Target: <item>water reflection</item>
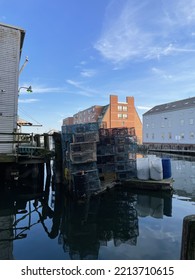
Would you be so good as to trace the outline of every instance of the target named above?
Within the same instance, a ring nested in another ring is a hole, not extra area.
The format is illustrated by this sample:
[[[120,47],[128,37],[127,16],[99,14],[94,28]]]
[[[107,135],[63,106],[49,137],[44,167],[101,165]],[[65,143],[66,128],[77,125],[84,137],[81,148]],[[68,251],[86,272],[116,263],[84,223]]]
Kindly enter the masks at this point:
[[[190,197],[191,200],[195,201],[195,158],[189,158],[188,160],[184,160],[176,158],[172,160],[172,169],[173,177],[175,181],[174,184],[174,188],[176,192],[179,196]]]
[[[66,197],[63,192],[63,186],[60,184],[55,184],[55,192],[46,188],[42,193],[33,193],[15,198],[11,199],[6,199],[7,202],[4,206],[1,202],[0,223],[0,259],[13,259],[13,240],[28,238],[28,233],[35,225],[39,225],[46,234],[48,239],[57,239],[64,253],[68,253],[70,259],[99,259],[99,251],[102,246],[106,246],[112,240],[114,248],[123,244],[127,244],[131,246],[136,246],[139,235],[139,217],[150,215],[154,218],[163,218],[163,215],[171,215],[171,196],[162,197],[132,192],[125,190],[122,188],[108,192],[100,196],[88,198],[88,200],[76,201],[71,198]],[[48,205],[51,200],[52,195],[52,207]]]
[[[107,259],[179,259],[179,255],[182,230],[181,226],[183,217],[187,214],[193,214],[194,206],[188,201],[180,201],[180,204],[176,203],[181,197],[195,200],[195,172],[194,161],[189,161],[177,159],[172,159],[172,171],[174,179],[175,194],[168,192],[156,192],[139,190],[133,190],[127,187],[119,187],[100,195],[77,201],[65,194],[63,184],[55,182],[55,176],[43,179],[44,174],[26,179],[21,179],[11,191],[1,191],[0,200],[0,259]],[[42,250],[32,245],[37,242]]]

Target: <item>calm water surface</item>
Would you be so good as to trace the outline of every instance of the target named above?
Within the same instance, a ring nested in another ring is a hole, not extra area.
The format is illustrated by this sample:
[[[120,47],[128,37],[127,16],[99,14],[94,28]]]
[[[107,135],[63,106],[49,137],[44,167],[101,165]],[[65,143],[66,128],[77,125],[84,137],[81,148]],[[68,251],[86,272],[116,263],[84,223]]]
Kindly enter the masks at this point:
[[[173,158],[171,161],[172,173],[174,180],[174,194],[137,191],[126,188],[118,188],[108,192],[100,196],[87,201],[78,203],[65,197],[59,185],[55,185],[55,190],[50,190],[48,195],[35,198],[33,195],[29,201],[29,196],[24,195],[17,199],[11,199],[9,195],[1,194],[0,207],[0,259],[32,260],[95,259],[103,259],[112,260],[116,259],[139,260],[164,260],[171,259],[176,260],[180,259],[180,255],[183,218],[188,215],[195,214],[195,159],[181,159]]]

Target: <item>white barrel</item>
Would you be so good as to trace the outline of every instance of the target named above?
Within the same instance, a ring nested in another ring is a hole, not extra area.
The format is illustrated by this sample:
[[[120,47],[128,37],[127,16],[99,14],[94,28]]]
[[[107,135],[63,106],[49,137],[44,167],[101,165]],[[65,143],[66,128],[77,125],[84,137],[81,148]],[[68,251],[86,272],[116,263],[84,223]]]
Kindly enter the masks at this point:
[[[150,179],[155,180],[162,180],[163,178],[163,172],[162,159],[157,157],[153,158],[150,158],[149,163],[150,175]]]
[[[137,174],[137,178],[141,180],[148,180],[150,176],[149,162],[148,158],[137,158],[136,160]]]

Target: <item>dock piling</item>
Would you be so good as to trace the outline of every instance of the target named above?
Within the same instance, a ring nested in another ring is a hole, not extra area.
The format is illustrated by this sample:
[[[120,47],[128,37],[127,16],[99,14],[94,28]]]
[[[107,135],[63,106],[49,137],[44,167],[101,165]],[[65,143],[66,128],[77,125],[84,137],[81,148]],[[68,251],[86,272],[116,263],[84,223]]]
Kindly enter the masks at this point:
[[[183,222],[182,240],[181,247],[181,260],[195,260],[195,215],[191,215],[184,217]]]

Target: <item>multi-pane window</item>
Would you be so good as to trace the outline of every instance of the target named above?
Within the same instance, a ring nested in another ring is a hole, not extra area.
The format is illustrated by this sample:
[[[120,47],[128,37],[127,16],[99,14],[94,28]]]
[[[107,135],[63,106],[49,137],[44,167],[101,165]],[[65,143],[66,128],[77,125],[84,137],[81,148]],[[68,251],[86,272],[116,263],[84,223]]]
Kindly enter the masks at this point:
[[[180,135],[181,139],[184,139],[184,133],[180,133],[182,134]]]
[[[190,139],[194,139],[194,132],[190,132]]]
[[[128,111],[128,107],[126,106],[118,105],[118,111]]]
[[[164,139],[164,133],[162,133],[161,138]]]
[[[118,116],[119,119],[124,118],[122,119],[127,119],[128,117],[128,115],[127,114],[123,114],[119,113]]]

